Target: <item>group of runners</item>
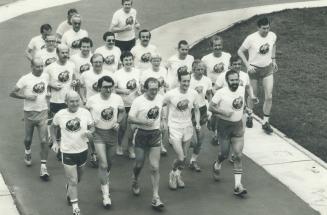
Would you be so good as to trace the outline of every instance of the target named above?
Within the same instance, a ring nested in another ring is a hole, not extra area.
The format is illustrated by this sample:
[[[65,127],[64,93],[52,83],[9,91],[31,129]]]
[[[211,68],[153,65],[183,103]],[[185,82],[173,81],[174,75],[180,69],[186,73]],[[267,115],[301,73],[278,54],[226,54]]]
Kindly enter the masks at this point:
[[[234,164],[234,176],[235,180],[234,195],[243,196],[248,192],[242,184],[242,151],[244,143],[244,128],[253,126],[252,111],[254,104],[259,102],[257,96],[258,81],[263,84],[264,93],[263,110],[264,116],[262,128],[268,135],[273,131],[269,123],[269,118],[272,104],[273,74],[277,69],[276,58],[276,35],[270,31],[270,24],[268,18],[260,18],[257,23],[258,30],[245,39],[238,51],[238,55],[232,55],[223,51],[223,39],[217,35],[211,37],[209,46],[213,52],[200,59],[195,59],[189,53],[189,43],[183,39],[177,43],[177,53],[168,59],[162,59],[160,52],[151,42],[151,33],[145,29],[141,30],[136,11],[132,6],[132,0],[122,0],[122,8],[114,13],[109,30],[103,34],[104,45],[92,51],[93,43],[86,30],[81,29],[82,19],[77,10],[73,8],[68,10],[67,19],[58,26],[56,34],[52,33],[52,26],[46,23],[40,27],[41,34],[30,41],[26,50],[26,56],[31,63],[31,71],[20,78],[10,96],[24,100],[25,144],[25,154],[24,161],[27,166],[32,165],[31,146],[34,128],[37,127],[41,145],[40,155],[41,159],[40,176],[46,182],[50,176],[46,167],[49,145],[63,164],[67,181],[66,187],[68,203],[72,205],[73,215],[79,215],[77,186],[81,179],[84,167],[88,159],[93,165],[98,167],[98,175],[101,186],[104,207],[109,208],[111,204],[111,195],[109,187],[110,171],[114,154],[123,155],[125,146],[129,158],[135,159],[131,187],[134,195],[140,195],[139,176],[147,156],[150,164],[150,172],[153,189],[152,207],[159,209],[165,207],[159,196],[159,170],[160,156],[167,154],[166,143],[170,143],[176,155],[169,173],[169,187],[174,190],[185,186],[182,176],[183,169],[187,166],[197,172],[201,171],[198,160],[207,127],[213,132],[213,143],[220,146],[212,168],[214,179],[219,181],[222,163],[231,154],[231,159]],[[186,155],[191,147],[191,156]]]

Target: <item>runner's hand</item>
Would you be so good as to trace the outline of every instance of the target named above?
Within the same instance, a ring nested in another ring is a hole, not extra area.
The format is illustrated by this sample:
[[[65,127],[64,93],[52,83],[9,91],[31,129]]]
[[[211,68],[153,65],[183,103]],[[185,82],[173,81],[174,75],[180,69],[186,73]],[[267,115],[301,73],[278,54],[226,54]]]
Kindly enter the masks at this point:
[[[35,95],[29,95],[25,96],[25,99],[31,101],[35,101],[37,98],[37,96]]]
[[[274,62],[273,60],[272,65],[273,63],[273,68],[274,72],[277,72],[278,70],[278,66],[275,60]]]
[[[247,68],[248,73],[252,74],[255,73],[255,67],[251,65],[248,65]]]
[[[252,97],[254,98],[251,98],[254,104],[259,104],[259,99],[256,97]]]
[[[195,128],[196,128],[197,131],[200,131],[201,127],[201,125],[197,123]]]
[[[113,124],[113,127],[111,127],[117,131],[118,131],[120,125],[118,124],[120,123],[117,123]]]
[[[56,142],[54,142],[51,148],[55,153],[58,153],[59,149],[60,148],[58,143]]]

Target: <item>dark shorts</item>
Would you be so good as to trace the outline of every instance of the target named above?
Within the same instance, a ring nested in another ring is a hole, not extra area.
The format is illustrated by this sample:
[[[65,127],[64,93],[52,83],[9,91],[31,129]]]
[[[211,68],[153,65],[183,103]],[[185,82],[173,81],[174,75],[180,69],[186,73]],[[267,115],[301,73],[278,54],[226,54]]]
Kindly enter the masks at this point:
[[[205,105],[199,108],[200,114],[200,124],[201,126],[207,123],[208,119],[207,108],[207,106]],[[192,122],[194,127],[196,124],[195,116],[194,111],[194,109],[192,109]]]
[[[135,147],[144,148],[156,147],[160,147],[161,143],[160,144],[161,138],[161,131],[158,129],[152,130],[136,129],[135,140]]]
[[[50,103],[50,108],[49,119],[53,118],[54,115],[61,110],[67,108],[67,104],[65,103]]]
[[[255,67],[255,73],[248,73],[251,80],[252,79],[259,80],[269,76],[273,74],[274,72],[273,64],[272,63],[267,66],[265,67],[260,67],[250,64]]]
[[[111,145],[113,146],[117,144],[118,140],[118,134],[117,130],[113,129],[105,129],[95,128],[94,137],[93,142],[96,144],[106,144]]]
[[[77,165],[79,167],[83,166],[86,163],[88,155],[88,150],[85,150],[85,151],[78,153],[62,153],[62,160],[63,164],[72,166]]]
[[[125,111],[128,116],[129,110],[130,112],[131,107],[125,107]]]
[[[133,39],[128,41],[124,41],[116,40],[115,42],[115,46],[119,47],[122,53],[128,51],[130,51],[135,45],[136,39]]]
[[[223,142],[227,141],[230,142],[230,139],[234,137],[243,137],[244,135],[244,129],[243,122],[242,120],[235,122],[228,121],[218,118],[217,119],[217,124],[216,124],[218,132],[218,136],[219,142]]]

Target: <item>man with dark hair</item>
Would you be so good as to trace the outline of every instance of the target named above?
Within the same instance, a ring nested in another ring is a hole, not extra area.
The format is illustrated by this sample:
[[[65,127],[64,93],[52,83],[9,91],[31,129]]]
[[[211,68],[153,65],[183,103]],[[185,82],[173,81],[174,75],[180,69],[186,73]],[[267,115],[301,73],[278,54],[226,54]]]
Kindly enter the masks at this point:
[[[72,8],[68,10],[67,15],[67,20],[64,21],[60,23],[56,31],[57,38],[60,39],[61,39],[64,33],[72,28],[71,18],[75,15],[79,13],[78,12],[75,8]]]
[[[270,23],[268,17],[263,17],[258,20],[257,25],[258,30],[252,34],[248,35],[239,49],[238,54],[242,59],[248,71],[250,78],[251,84],[256,95],[258,94],[258,81],[262,81],[263,88],[264,92],[263,113],[263,117],[262,128],[267,134],[271,134],[273,130],[270,125],[269,120],[270,115],[272,106],[272,102],[273,82],[274,82],[273,73],[277,71],[278,69],[276,62],[276,42],[277,38],[276,34],[270,31]],[[249,99],[247,104],[251,110],[253,108],[253,102]],[[252,126],[252,118],[250,115],[247,119],[247,124]],[[246,57],[245,53],[248,53],[248,58]]]
[[[103,34],[103,40],[105,43],[104,45],[96,49],[95,52],[103,55],[105,61],[103,66],[104,68],[104,70],[108,70],[114,72],[116,72],[119,68],[120,58],[121,54],[121,50],[116,46],[115,45],[115,34],[109,31]]]
[[[152,55],[154,55],[157,51],[157,47],[151,44],[150,45],[151,34],[148,30],[144,29],[139,32],[139,42],[132,48],[131,52],[134,56],[135,67],[139,69],[141,72],[151,67],[151,63],[150,63]]]
[[[25,49],[25,54],[28,60],[31,61],[36,53],[37,52],[46,47],[46,43],[45,41],[47,36],[51,34],[52,32],[52,28],[50,24],[42,24],[40,28],[40,32],[41,34],[32,38],[29,43],[26,50]]]
[[[133,8],[132,7],[133,0],[122,0],[122,8],[116,11],[113,15],[111,23],[109,30],[114,33],[115,33],[116,39],[116,45],[120,48],[122,52],[126,51],[130,51],[135,44],[135,30],[139,29],[140,25],[136,18],[137,14],[137,11]]]

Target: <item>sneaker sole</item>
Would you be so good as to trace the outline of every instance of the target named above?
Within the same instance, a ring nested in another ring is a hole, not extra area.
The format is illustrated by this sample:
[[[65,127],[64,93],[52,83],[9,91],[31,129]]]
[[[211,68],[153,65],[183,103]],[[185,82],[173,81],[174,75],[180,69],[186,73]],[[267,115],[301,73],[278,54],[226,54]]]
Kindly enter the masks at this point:
[[[39,177],[44,181],[49,181],[50,177],[49,175],[44,175]]]
[[[215,181],[220,181],[220,170],[216,170],[215,167],[214,168],[216,162],[214,162],[212,167],[212,171],[213,177]]]
[[[161,205],[155,206],[156,205],[151,205],[154,210],[160,210],[164,208],[164,206],[162,203]]]
[[[106,209],[110,209],[111,208],[111,204],[107,204],[102,206]]]
[[[235,196],[243,198],[245,194],[246,195],[247,194],[247,190],[243,190],[243,191],[239,193],[235,193],[234,191],[234,194]]]

